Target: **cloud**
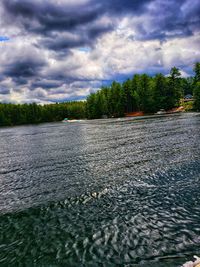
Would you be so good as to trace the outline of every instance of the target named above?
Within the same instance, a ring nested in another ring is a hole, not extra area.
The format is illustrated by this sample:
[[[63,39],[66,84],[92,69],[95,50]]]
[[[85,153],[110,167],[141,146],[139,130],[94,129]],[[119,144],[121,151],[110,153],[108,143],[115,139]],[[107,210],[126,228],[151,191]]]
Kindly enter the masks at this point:
[[[78,7],[75,3],[75,5],[69,5],[64,2],[60,4],[56,1],[42,1],[16,0],[3,0],[3,5],[5,10],[9,16],[8,20],[15,18],[17,23],[25,28],[30,32],[33,32],[43,34],[51,34],[52,31],[61,31],[72,30],[76,27],[83,24],[90,23],[95,20],[101,14],[100,10],[97,5],[89,6],[91,5],[79,3]]]
[[[6,95],[10,94],[10,89],[8,88],[1,88],[0,86],[0,94],[2,95]]]
[[[50,80],[45,79],[43,80],[37,80],[32,83],[32,87],[35,88],[41,88],[48,89],[57,88],[61,86],[62,85],[62,81]]]
[[[25,78],[29,78],[37,75],[40,69],[44,64],[45,63],[29,58],[28,58],[21,60],[20,58],[19,61],[15,61],[9,64],[5,65],[5,69],[3,73],[3,74],[7,76],[12,77],[15,79],[18,78],[18,79]]]
[[[191,75],[194,61],[200,60],[199,44],[200,40],[200,4],[198,0],[194,0],[191,5],[191,0],[123,0],[104,0],[100,1],[94,0],[2,0],[0,4],[0,54],[0,101],[25,102],[41,102],[45,103],[85,98],[91,91],[95,91],[103,85],[111,83],[113,79],[121,81],[135,73],[141,73],[146,72],[152,75],[158,72],[167,74],[172,66],[176,66],[180,68],[184,76]]]

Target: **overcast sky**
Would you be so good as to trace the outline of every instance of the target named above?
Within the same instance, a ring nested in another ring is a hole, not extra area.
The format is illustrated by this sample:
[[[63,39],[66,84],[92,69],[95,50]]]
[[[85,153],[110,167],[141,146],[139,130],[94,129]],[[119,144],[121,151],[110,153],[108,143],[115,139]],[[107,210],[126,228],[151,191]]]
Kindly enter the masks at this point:
[[[158,72],[168,74],[171,67],[176,66],[181,69],[183,76],[191,75],[194,62],[200,61],[200,0],[67,0],[1,0],[0,5],[0,101],[7,102],[41,102],[45,103],[84,99],[91,92],[104,85],[108,84],[113,80],[122,81],[136,73],[141,73],[145,72],[153,75]]]

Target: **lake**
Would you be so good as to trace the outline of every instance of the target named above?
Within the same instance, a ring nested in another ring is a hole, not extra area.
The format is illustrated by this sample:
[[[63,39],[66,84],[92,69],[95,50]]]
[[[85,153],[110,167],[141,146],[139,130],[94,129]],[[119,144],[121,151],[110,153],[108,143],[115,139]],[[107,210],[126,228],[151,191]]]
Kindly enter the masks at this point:
[[[55,123],[5,128],[0,128],[0,267],[20,266],[53,267],[59,266],[90,267],[134,266],[176,267],[191,259],[193,255],[200,255],[200,113],[187,113],[159,117],[98,120],[75,123]]]

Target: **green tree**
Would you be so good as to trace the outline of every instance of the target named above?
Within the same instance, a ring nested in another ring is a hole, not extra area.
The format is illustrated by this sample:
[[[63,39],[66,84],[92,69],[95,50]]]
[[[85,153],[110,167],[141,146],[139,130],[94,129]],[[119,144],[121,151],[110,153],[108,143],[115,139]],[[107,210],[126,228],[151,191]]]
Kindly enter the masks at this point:
[[[192,77],[189,77],[185,78],[181,78],[181,87],[184,95],[191,94],[192,96],[193,92],[193,88],[194,78]]]
[[[139,96],[140,102],[140,106],[139,107],[141,111],[148,112],[152,112],[154,108],[153,105],[153,99],[152,92],[151,81],[150,77],[146,74],[142,74],[140,77],[140,82],[138,87],[137,90],[136,90]]]
[[[195,84],[194,93],[194,109],[198,111],[200,111],[200,82],[198,82]]]
[[[170,75],[168,79],[168,84],[166,100],[166,108],[169,109],[170,109],[179,105],[180,99],[181,98],[183,94],[181,86],[181,80],[180,78],[181,74],[178,68],[174,67],[173,67],[170,72]]]
[[[109,112],[111,116],[116,117],[123,116],[124,114],[125,96],[123,89],[120,83],[118,83],[114,81],[111,86],[110,92],[109,95]]]
[[[96,94],[94,93],[92,93],[88,96],[87,101],[87,117],[90,119],[95,119],[97,115],[96,114],[96,106],[95,108],[96,102]]]
[[[167,87],[167,83],[166,79],[163,74],[159,73],[161,74],[157,74],[154,79],[154,89],[153,93],[154,101],[155,111],[157,111],[161,109],[166,109],[166,105]]]
[[[133,111],[136,111],[141,110],[142,103],[141,86],[140,80],[140,76],[139,74],[135,74],[132,79],[132,89],[131,94],[133,98]]]
[[[195,83],[200,82],[200,62],[196,62],[194,68],[195,76],[194,77],[194,81]]]

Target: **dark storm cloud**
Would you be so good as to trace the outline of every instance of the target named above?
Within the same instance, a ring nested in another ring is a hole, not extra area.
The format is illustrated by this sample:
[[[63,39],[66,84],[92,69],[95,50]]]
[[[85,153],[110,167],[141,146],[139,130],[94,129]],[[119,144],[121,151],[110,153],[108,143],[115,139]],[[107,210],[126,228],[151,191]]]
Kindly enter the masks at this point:
[[[40,23],[30,26],[30,30],[40,31],[44,30],[48,31],[57,30],[68,30],[75,27],[86,23],[90,23],[96,19],[103,14],[108,13],[138,13],[143,11],[145,4],[152,2],[154,0],[123,0],[123,2],[120,0],[101,0],[100,2],[95,0],[91,0],[85,4],[76,4],[76,0],[74,5],[69,6],[66,4],[59,4],[55,1],[53,4],[51,1],[46,1],[14,0],[3,0],[3,4],[6,11],[12,16],[16,18],[21,20],[27,27],[29,23],[27,19],[31,20],[35,20]]]
[[[58,51],[58,58],[63,56],[63,49],[65,53],[69,53],[69,49],[88,45],[92,46],[96,38],[109,31],[113,30],[112,24],[102,25],[95,22],[101,15],[105,13],[103,6],[98,4],[94,1],[92,1],[88,4],[76,5],[68,6],[65,4],[60,5],[46,1],[35,1],[35,2],[27,0],[3,0],[4,8],[7,14],[7,21],[12,23],[14,18],[19,27],[23,27],[23,31],[32,34],[43,37],[43,38],[34,45],[37,47],[44,47],[50,50]],[[64,33],[69,33],[75,36],[63,36]]]
[[[185,0],[185,5],[184,9],[185,19],[186,21],[190,21],[190,23],[194,28],[199,29],[200,29],[200,1],[198,0],[193,0],[192,2],[188,0],[186,2]]]
[[[155,40],[166,41],[167,39],[188,37],[193,35],[195,32],[200,30],[200,4],[199,0],[194,0],[191,5],[188,0],[167,0],[169,1],[161,0],[148,1],[151,5],[150,9],[148,5],[143,5],[143,11],[139,14],[144,16],[144,21],[134,21],[134,26],[137,31],[135,35],[130,35],[129,38],[131,40],[138,40],[142,41],[149,40]]]
[[[59,87],[62,85],[62,81],[57,81],[53,80],[55,81],[47,80],[40,80],[32,83],[32,88],[36,88],[40,87],[44,89],[58,88]]]
[[[0,85],[0,95],[6,95],[10,94],[10,89],[8,88],[4,88],[3,86],[3,89]]]
[[[193,31],[187,27],[189,26],[187,25],[184,26],[184,23],[173,25],[175,24],[168,23],[170,24],[165,24],[165,26],[161,27],[157,27],[157,29],[150,31],[152,30],[146,30],[140,25],[137,27],[138,33],[137,37],[133,36],[130,36],[132,39],[141,41],[156,40],[165,41],[168,39],[176,38],[180,37],[181,38],[191,36],[193,35]]]
[[[43,34],[48,34],[48,32],[57,31],[67,31],[72,30],[76,27],[83,24],[90,23],[95,20],[101,15],[101,11],[96,4],[92,6],[88,5],[82,5],[76,6],[76,5],[69,7],[65,4],[60,5],[46,1],[35,1],[35,2],[27,0],[3,0],[4,7],[6,11],[11,17],[16,19],[18,23],[19,22],[27,29],[31,32]]]
[[[122,14],[126,13],[135,14],[141,13],[144,9],[144,5],[152,1],[150,0],[124,0],[123,2],[120,0],[104,0],[100,1],[92,0],[85,4],[81,4],[77,5],[67,6],[67,4],[57,4],[56,1],[54,3],[46,1],[15,0],[3,0],[4,9],[7,14],[7,20],[12,23],[14,18],[19,25],[24,27],[25,31],[36,33],[41,35],[45,35],[51,37],[52,32],[72,31],[76,31],[78,27],[82,27],[83,25],[87,25],[90,27],[92,22],[94,22],[103,15],[108,14],[112,16],[116,16],[116,14]],[[110,24],[108,27],[99,25],[95,25],[89,32],[89,36],[94,37],[98,37],[98,33],[101,34],[109,30],[113,29]],[[74,43],[71,44],[74,46]]]
[[[71,48],[94,42],[92,38],[96,38],[103,33],[113,29],[110,25],[106,27],[101,25],[95,25],[93,29],[89,29],[85,30],[80,28],[85,25],[88,25],[88,29],[99,18],[103,15],[108,15],[112,17],[129,14],[134,16],[144,14],[151,15],[150,28],[148,31],[144,30],[142,22],[138,26],[138,37],[135,39],[143,40],[158,39],[163,40],[166,38],[189,36],[193,34],[194,29],[200,28],[200,21],[199,17],[200,9],[200,2],[195,0],[191,6],[187,6],[186,10],[182,10],[182,8],[187,1],[185,0],[167,0],[169,1],[161,0],[122,0],[100,0],[102,1],[91,0],[84,4],[71,5],[63,4],[59,4],[56,2],[46,1],[14,0],[3,0],[4,8],[9,18],[17,20],[15,22],[23,26],[26,31],[49,37],[48,39],[43,41],[43,45],[55,50]],[[55,39],[51,32],[76,32],[80,35],[78,40],[58,38]],[[156,5],[153,10],[148,10],[148,4]]]
[[[77,47],[83,46],[89,42],[87,38],[83,36],[78,36],[77,38],[67,37],[61,37],[58,35],[54,37],[56,38],[45,38],[40,42],[40,46],[42,46],[48,49],[57,51],[62,53],[62,50],[64,50]]]
[[[88,33],[87,33],[89,38],[87,39],[92,40],[93,40],[102,35],[105,33],[106,33],[114,29],[114,25],[108,24],[110,25],[104,26],[98,25],[94,25],[94,26],[88,29]]]
[[[136,14],[141,13],[145,11],[145,5],[149,3],[154,1],[152,0],[122,0],[124,1],[118,0],[102,0],[101,3],[102,9],[106,12],[118,14],[129,13]]]
[[[36,90],[37,88],[41,88],[47,91],[50,91],[50,89],[54,89],[62,87],[63,85],[67,85],[69,86],[74,82],[78,80],[74,77],[65,75],[64,74],[54,73],[47,73],[47,75],[46,76],[50,79],[40,78],[38,79],[36,78],[31,82],[30,87],[29,89],[32,91]],[[61,89],[56,89],[59,90]]]
[[[18,76],[14,77],[13,75],[12,80],[18,85],[22,85],[20,86],[25,85],[29,82],[28,81],[27,77]]]
[[[37,58],[29,58],[25,57],[27,58],[16,58],[12,60],[9,64],[6,64],[4,65],[4,69],[2,73],[5,77],[11,77],[15,83],[19,84],[17,85],[22,85],[27,83],[27,80],[38,75],[41,69],[45,66],[45,62],[41,59]]]
[[[54,36],[44,38],[40,43],[39,45],[44,47],[48,49],[58,51],[58,53],[62,53],[62,49],[69,53],[67,50],[73,48],[81,47],[86,46],[92,46],[94,40],[107,32],[111,31],[113,29],[112,25],[103,26],[99,25],[95,25],[91,27],[89,27],[79,32],[77,31],[75,36],[70,36],[72,37],[66,36],[60,36],[59,34],[55,34]]]
[[[84,1],[80,0],[69,1],[61,0],[2,0],[0,4],[1,19],[0,26],[3,30],[0,37],[0,41],[7,35],[11,38],[9,42],[1,43],[2,51],[5,55],[0,58],[1,68],[0,79],[9,81],[14,91],[24,87],[31,94],[37,93],[36,98],[52,101],[52,98],[48,98],[48,94],[53,93],[57,102],[56,91],[60,94],[74,90],[92,87],[97,88],[92,82],[99,79],[110,79],[123,80],[125,76],[133,74],[122,72],[126,69],[125,62],[129,62],[129,47],[134,51],[136,41],[160,40],[161,44],[174,38],[178,39],[193,36],[200,28],[200,0],[103,0],[99,1],[95,0]],[[164,74],[166,70],[162,65],[162,54],[166,53],[161,45],[158,56],[152,57],[153,63],[144,64],[145,59],[148,63],[148,58],[142,56],[138,61],[134,59],[139,72],[151,71],[159,68]],[[97,42],[98,38],[109,32],[113,33],[102,39],[105,43]],[[182,61],[181,54],[174,56],[172,51],[173,57],[177,63]],[[148,53],[152,48],[142,48],[143,44],[141,41],[141,53]],[[80,96],[75,91],[72,97],[77,100]],[[6,94],[6,88],[0,88],[0,94]],[[112,68],[113,74],[110,74],[110,66],[114,66],[118,66]],[[76,85],[72,86],[76,81],[84,85]],[[125,46],[128,38],[127,50],[120,45]],[[151,70],[146,67],[139,67],[152,65]],[[27,45],[27,52],[23,50]],[[8,47],[5,53],[4,47]],[[117,53],[119,50],[119,59]],[[196,47],[195,43],[191,44]],[[88,82],[87,86],[84,82]]]
[[[193,4],[186,7],[184,6],[190,1],[186,0],[175,0],[177,1],[171,0],[166,1],[164,0],[158,0],[154,2],[154,9],[147,12],[147,15],[152,16],[149,20],[150,27],[145,31],[143,24],[138,24],[138,34],[139,32],[138,40],[152,40],[157,39],[162,41],[167,39],[176,38],[180,38],[190,36],[192,36],[196,30],[200,30],[200,20],[199,16],[200,8],[200,2],[195,0],[193,2]]]

